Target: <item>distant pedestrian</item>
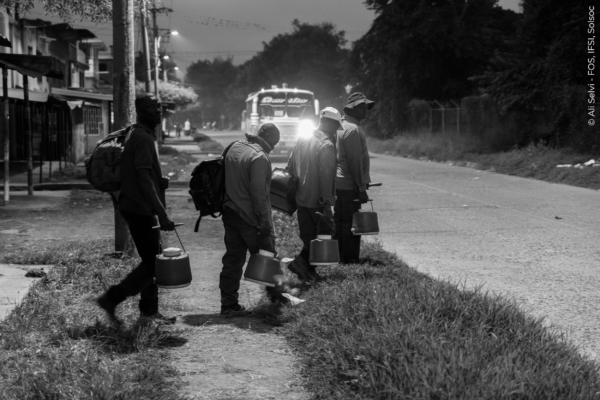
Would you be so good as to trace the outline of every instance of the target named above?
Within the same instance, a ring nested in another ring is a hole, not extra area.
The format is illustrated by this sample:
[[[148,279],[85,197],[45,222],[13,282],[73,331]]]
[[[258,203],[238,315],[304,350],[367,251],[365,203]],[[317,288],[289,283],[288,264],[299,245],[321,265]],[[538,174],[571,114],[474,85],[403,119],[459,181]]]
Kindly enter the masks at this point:
[[[182,131],[181,124],[175,124],[175,130],[177,139],[178,138],[180,138],[181,134],[181,129]]]
[[[190,119],[186,119],[184,123],[184,128],[183,126],[184,134],[185,136],[189,136],[191,132],[190,133],[191,128],[191,124],[189,120]]]
[[[224,226],[226,252],[222,259],[223,267],[220,277],[219,285],[221,296],[221,315],[232,315],[246,309],[238,303],[240,282],[247,253],[256,254],[260,249],[275,253],[274,243],[272,235],[273,225],[270,200],[271,164],[268,154],[280,140],[280,132],[276,125],[267,122],[258,129],[257,136],[246,134],[246,140],[235,142],[226,153],[224,165],[225,173],[225,188],[226,194],[222,219]]]
[[[303,243],[302,251],[287,267],[302,280],[314,280],[319,278],[316,268],[309,264],[310,241],[315,240],[318,234],[334,235],[333,218],[332,208],[335,201],[336,148],[336,130],[340,127],[341,115],[335,108],[328,107],[320,111],[320,124],[311,136],[306,138],[300,138],[296,144],[288,161],[288,168],[291,174],[299,179],[296,193],[297,213],[300,237]],[[316,213],[322,213],[322,217]]]
[[[156,215],[161,230],[170,231],[174,230],[174,224],[169,218],[166,211],[165,194],[168,184],[168,178],[162,177],[161,168],[156,147],[155,127],[161,122],[161,105],[153,94],[144,94],[136,99],[135,104],[137,115],[137,123],[126,140],[122,156],[121,179],[121,190],[119,198],[119,210],[126,222],[142,262],[118,284],[110,287],[104,294],[97,299],[97,304],[106,311],[113,321],[120,323],[115,314],[116,307],[128,297],[140,294],[139,308],[141,316],[153,318],[163,323],[173,323],[175,318],[164,317],[158,310],[158,288],[154,282],[155,256],[161,253],[160,232],[152,227],[157,226]]]
[[[370,181],[370,162],[365,133],[362,123],[375,103],[368,99],[362,93],[356,92],[349,95],[346,105],[343,110],[345,115],[342,121],[342,130],[338,135],[337,145],[338,163],[336,178],[336,195],[335,210],[336,238],[338,242],[341,263],[354,263],[359,262],[361,235],[353,235],[351,230],[353,214],[359,210],[362,204],[368,202],[367,185]]]

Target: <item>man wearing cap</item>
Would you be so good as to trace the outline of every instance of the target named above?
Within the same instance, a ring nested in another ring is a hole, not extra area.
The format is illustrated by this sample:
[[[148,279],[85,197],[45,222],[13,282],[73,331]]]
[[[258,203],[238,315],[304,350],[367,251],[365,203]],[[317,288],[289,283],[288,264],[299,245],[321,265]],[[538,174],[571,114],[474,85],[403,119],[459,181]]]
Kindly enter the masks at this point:
[[[247,253],[254,254],[261,250],[275,252],[272,236],[273,226],[270,201],[271,163],[268,155],[280,139],[279,129],[273,123],[265,123],[259,129],[256,136],[246,134],[246,139],[235,142],[224,151],[225,186],[225,198],[222,217],[225,230],[225,240],[226,252],[222,259],[223,266],[219,282],[221,297],[221,315],[235,315],[246,308],[238,303],[240,282]]]
[[[336,134],[342,121],[340,112],[331,106],[320,111],[320,124],[309,138],[299,138],[288,161],[288,168],[291,174],[299,179],[296,193],[297,215],[301,239],[303,243],[303,247],[298,257],[287,267],[300,278],[306,282],[320,278],[314,266],[309,266],[309,256],[310,242],[320,234],[334,235],[334,229],[332,217],[332,209],[335,199],[336,151],[335,152]]]
[[[366,135],[361,123],[367,116],[368,112],[374,106],[374,102],[368,99],[361,92],[356,92],[349,95],[346,105],[343,110],[345,115],[342,121],[342,129],[337,138],[337,159],[338,163],[335,183],[336,187],[336,200],[334,209],[335,213],[336,237],[339,247],[340,259],[341,263],[354,263],[359,261],[361,235],[354,236],[351,231],[353,214],[359,210],[362,204],[368,202],[367,185],[370,181],[370,162],[366,139]]]

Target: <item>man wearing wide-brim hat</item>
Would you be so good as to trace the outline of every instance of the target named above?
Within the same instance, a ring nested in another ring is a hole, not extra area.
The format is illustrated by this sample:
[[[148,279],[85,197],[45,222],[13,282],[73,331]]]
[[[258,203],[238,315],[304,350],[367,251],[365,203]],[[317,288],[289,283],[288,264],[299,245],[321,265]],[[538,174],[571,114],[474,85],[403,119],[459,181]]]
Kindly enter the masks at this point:
[[[370,162],[365,132],[361,122],[367,117],[368,113],[374,106],[374,101],[370,100],[363,94],[358,91],[349,95],[346,105],[343,110],[345,115],[342,120],[342,131],[337,134],[337,149],[338,163],[336,177],[336,200],[334,210],[334,217],[336,229],[336,238],[338,242],[341,263],[355,263],[359,261],[361,235],[354,236],[351,231],[353,214],[359,210],[362,204],[368,202],[367,185],[370,181]]]

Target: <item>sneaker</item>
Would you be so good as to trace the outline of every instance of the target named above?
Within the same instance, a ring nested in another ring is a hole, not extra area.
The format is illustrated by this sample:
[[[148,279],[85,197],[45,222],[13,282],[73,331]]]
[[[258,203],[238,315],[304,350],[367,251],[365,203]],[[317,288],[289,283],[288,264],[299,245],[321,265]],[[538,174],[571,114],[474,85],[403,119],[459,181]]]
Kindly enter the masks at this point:
[[[163,315],[159,312],[155,312],[157,313],[150,315],[146,315],[142,314],[141,316],[144,317],[149,318],[153,320],[157,323],[165,325],[171,325],[175,324],[176,320],[176,317],[167,317]]]
[[[118,325],[120,325],[123,323],[116,317],[115,312],[116,305],[110,301],[105,293],[96,299],[96,304],[106,312],[109,317],[111,321]]]
[[[224,316],[242,316],[251,314],[251,312],[246,310],[246,308],[238,303],[235,304],[227,306],[221,306],[221,310],[220,314]]]
[[[303,281],[308,281],[312,279],[309,271],[309,267],[306,262],[307,261],[298,255],[293,261],[288,264],[288,268],[292,273],[296,274],[299,279]]]

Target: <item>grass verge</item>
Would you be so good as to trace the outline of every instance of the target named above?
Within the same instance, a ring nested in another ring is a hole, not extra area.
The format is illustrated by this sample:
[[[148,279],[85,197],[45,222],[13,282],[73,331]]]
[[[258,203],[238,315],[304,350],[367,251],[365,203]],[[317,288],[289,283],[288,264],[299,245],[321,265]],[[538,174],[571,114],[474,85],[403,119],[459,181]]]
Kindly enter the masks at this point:
[[[22,251],[4,256],[1,262],[21,264],[55,264],[55,268],[33,286],[24,300],[0,325],[0,399],[176,399],[177,370],[169,365],[166,348],[183,344],[182,338],[147,319],[138,319],[137,305],[131,299],[119,306],[119,315],[125,322],[125,327],[118,329],[110,324],[103,313],[94,303],[94,299],[110,285],[120,280],[138,261],[131,258],[118,259],[110,258],[111,242],[94,240],[87,242],[68,243],[46,251]]]
[[[300,358],[307,385],[318,399],[558,399],[600,399],[600,380],[598,366],[581,356],[563,337],[549,332],[540,321],[526,315],[514,303],[478,290],[468,290],[459,286],[435,280],[410,268],[395,256],[383,250],[380,243],[363,243],[362,264],[319,268],[326,279],[303,293],[305,302],[296,307],[263,305],[258,311],[272,323],[281,325],[279,329],[291,343]],[[284,240],[295,235],[294,221],[278,215],[280,222],[278,235]],[[282,255],[297,251],[297,242],[278,247]]]
[[[595,167],[578,168],[556,168],[561,164],[570,164],[574,165],[586,162],[591,159],[598,159],[598,155],[577,153],[567,148],[559,149],[541,145],[532,144],[525,147],[503,152],[491,152],[480,139],[454,135],[441,136],[424,133],[420,135],[412,135],[400,136],[387,140],[368,138],[368,145],[371,152],[441,162],[451,162],[455,165],[468,166],[505,174],[594,189],[600,189],[600,175]]]

